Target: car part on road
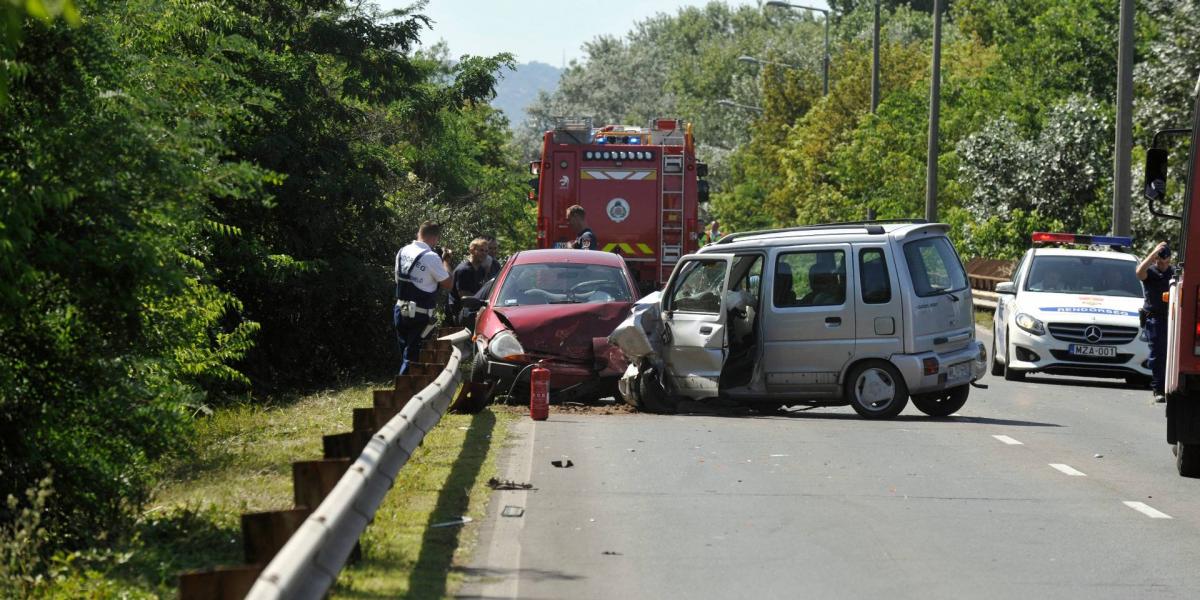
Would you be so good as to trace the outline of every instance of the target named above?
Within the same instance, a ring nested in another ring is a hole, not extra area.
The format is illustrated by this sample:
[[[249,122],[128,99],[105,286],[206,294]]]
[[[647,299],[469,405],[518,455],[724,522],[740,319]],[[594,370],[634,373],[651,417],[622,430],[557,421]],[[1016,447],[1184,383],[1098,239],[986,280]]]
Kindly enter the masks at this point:
[[[522,517],[525,511],[523,507],[512,505],[506,505],[501,512],[501,516],[506,517]]]
[[[464,525],[473,521],[473,519],[467,516],[463,516],[453,520],[429,525],[430,528],[439,528]]]
[[[883,361],[867,361],[858,364],[850,372],[847,378],[845,395],[856,412],[861,416],[868,419],[890,419],[899,414],[908,402],[908,391],[904,380],[896,369],[890,363]]]
[[[550,462],[554,467],[563,468],[570,468],[574,466],[574,463],[569,459],[565,459],[561,460],[555,460]]]
[[[530,490],[535,489],[531,483],[521,483],[509,480],[502,480],[492,476],[487,483],[488,487],[493,490]]]
[[[969,385],[963,385],[938,393],[912,395],[913,404],[922,412],[932,417],[947,417],[960,410],[968,398],[970,389]]]

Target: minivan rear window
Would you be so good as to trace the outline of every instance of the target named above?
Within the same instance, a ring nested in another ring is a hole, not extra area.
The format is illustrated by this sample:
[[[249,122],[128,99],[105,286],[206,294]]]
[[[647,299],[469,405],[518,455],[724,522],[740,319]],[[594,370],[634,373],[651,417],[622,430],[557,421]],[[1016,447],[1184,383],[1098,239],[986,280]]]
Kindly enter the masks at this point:
[[[922,297],[932,296],[937,294],[962,290],[967,287],[967,279],[957,255],[946,237],[932,237],[906,243],[904,247],[905,258],[913,283],[916,294]]]

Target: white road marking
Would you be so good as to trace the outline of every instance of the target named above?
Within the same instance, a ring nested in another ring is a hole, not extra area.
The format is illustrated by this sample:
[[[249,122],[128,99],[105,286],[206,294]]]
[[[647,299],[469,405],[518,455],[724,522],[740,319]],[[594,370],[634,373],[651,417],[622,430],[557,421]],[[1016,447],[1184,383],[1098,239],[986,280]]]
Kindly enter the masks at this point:
[[[482,583],[480,596],[491,598],[519,598],[520,573],[522,548],[520,543],[521,535],[528,513],[524,517],[516,518],[497,517],[491,536],[489,547],[484,550],[486,559],[484,564],[500,573],[508,572],[508,576],[498,576]],[[530,482],[533,458],[536,446],[536,422],[522,418],[513,426],[512,433],[514,437],[528,437],[528,457],[511,457],[504,476],[513,481]],[[500,490],[495,493],[495,506],[500,507],[510,504],[524,508],[528,507],[529,494],[528,490]]]
[[[1151,518],[1160,519],[1172,519],[1171,516],[1155,509],[1142,502],[1132,501],[1124,501],[1123,504],[1146,515]]]
[[[1049,466],[1069,476],[1076,476],[1083,477],[1087,475],[1083,472],[1079,471],[1068,465],[1059,463],[1050,463]]]
[[[1023,443],[1013,438],[1006,435],[993,435],[992,437],[1006,444],[1011,445],[1023,445]]]

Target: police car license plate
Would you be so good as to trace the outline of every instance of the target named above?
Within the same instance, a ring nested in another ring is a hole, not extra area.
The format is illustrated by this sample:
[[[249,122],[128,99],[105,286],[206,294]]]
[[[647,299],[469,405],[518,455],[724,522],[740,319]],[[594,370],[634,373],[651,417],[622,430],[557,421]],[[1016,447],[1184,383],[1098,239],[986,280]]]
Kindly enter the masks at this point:
[[[962,362],[948,367],[947,372],[947,382],[957,382],[968,379],[971,374],[971,362]]]
[[[1070,354],[1077,356],[1100,357],[1116,357],[1117,351],[1116,347],[1106,346],[1096,346],[1071,344],[1068,350]]]

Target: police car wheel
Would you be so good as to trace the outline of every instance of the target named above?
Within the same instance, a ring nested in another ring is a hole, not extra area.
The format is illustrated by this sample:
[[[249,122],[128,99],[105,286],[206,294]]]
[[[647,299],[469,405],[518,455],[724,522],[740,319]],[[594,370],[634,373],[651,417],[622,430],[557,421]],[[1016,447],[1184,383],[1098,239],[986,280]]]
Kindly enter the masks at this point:
[[[1002,376],[1005,372],[1005,368],[1004,364],[1000,362],[996,350],[996,337],[993,333],[991,353],[992,358],[991,361],[991,376]]]
[[[913,395],[912,400],[917,409],[930,417],[948,417],[962,408],[969,396],[970,387],[968,383],[939,393]]]
[[[1023,371],[1018,370],[1011,367],[1011,356],[1008,350],[1008,346],[1006,343],[1006,351],[1005,356],[1006,356],[1004,376],[1005,380],[1010,381],[1024,381],[1026,373]]]
[[[1178,441],[1175,448],[1177,470],[1180,476],[1192,478],[1200,478],[1200,444],[1186,444]]]
[[[856,365],[850,372],[846,380],[845,396],[856,412],[865,419],[890,419],[898,415],[904,408],[908,401],[907,387],[900,373],[889,363],[881,361],[868,361]]]

